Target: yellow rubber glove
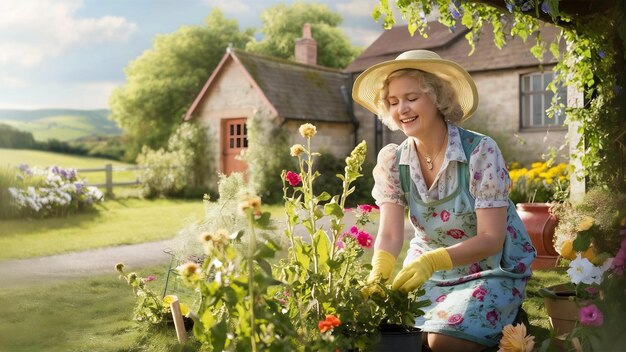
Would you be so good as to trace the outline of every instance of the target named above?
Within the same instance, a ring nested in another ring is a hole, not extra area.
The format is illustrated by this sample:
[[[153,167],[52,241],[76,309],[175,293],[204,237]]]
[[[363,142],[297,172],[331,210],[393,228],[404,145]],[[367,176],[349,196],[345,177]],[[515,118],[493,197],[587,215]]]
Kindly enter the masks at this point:
[[[381,249],[376,249],[372,258],[372,269],[368,277],[367,282],[368,285],[363,288],[362,292],[367,298],[373,294],[383,295],[385,293],[377,283],[381,278],[386,282],[390,277],[394,267],[396,259],[391,253]]]
[[[403,292],[409,292],[415,290],[431,277],[434,271],[452,269],[452,262],[450,256],[445,248],[439,248],[432,251],[426,252],[403,268],[398,274],[392,284],[392,290],[399,290]]]

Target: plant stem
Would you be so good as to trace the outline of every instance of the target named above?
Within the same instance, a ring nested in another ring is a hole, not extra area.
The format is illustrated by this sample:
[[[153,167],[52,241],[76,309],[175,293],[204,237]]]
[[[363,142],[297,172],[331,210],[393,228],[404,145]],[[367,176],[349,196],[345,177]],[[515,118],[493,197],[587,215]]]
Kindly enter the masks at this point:
[[[253,214],[250,208],[247,212],[249,232],[250,236],[249,237],[248,273],[248,284],[250,307],[250,314],[251,334],[250,338],[251,342],[251,351],[256,352],[256,348],[255,335],[256,335],[254,305],[255,307],[254,283],[253,281],[254,275],[254,254],[256,250],[256,237],[254,229],[254,223]]]

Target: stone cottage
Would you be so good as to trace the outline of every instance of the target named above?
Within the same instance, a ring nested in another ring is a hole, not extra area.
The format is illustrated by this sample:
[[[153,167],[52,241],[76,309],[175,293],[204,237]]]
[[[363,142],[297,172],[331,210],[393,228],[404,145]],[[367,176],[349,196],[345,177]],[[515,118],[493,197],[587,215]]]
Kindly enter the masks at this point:
[[[353,102],[350,98],[353,80],[366,68],[376,63],[393,59],[405,50],[426,49],[435,51],[443,58],[455,61],[467,69],[477,83],[480,101],[478,109],[465,126],[488,134],[495,138],[509,159],[524,163],[540,160],[550,147],[557,148],[563,144],[567,131],[563,124],[564,117],[548,119],[545,112],[553,95],[545,88],[552,79],[551,69],[557,62],[550,54],[541,66],[528,50],[532,45],[532,38],[525,44],[519,39],[510,40],[502,50],[494,47],[492,30],[486,28],[472,55],[468,56],[471,49],[465,38],[468,29],[458,29],[454,32],[434,21],[429,26],[429,37],[410,36],[406,26],[398,26],[386,31],[343,71],[316,65],[317,49],[309,24],[303,27],[303,37],[296,42],[295,62],[233,49],[228,50],[186,113],[185,121],[194,119],[206,126],[211,139],[220,141],[215,156],[221,172],[228,174],[234,171],[243,171],[247,166],[236,157],[247,147],[247,132],[246,121],[253,116],[262,116],[286,128],[291,133],[291,143],[301,143],[302,139],[297,131],[301,124],[309,122],[317,125],[318,133],[313,141],[315,149],[332,153],[338,157],[345,157],[359,141],[364,140],[368,143],[368,160],[374,162],[379,150],[388,143],[400,143],[404,138],[403,132],[393,132],[383,126],[373,114]],[[546,27],[543,34],[551,38],[556,31],[553,27]]]
[[[298,132],[299,126],[304,123],[313,123],[317,128],[318,133],[313,140],[313,148],[331,153],[340,157],[347,156],[356,144],[355,133],[356,120],[349,109],[351,84],[348,75],[338,70],[316,65],[317,47],[311,36],[311,27],[305,24],[302,38],[296,42],[295,62],[287,60],[255,54],[233,49],[228,50],[186,113],[185,120],[195,119],[206,126],[213,140],[219,140],[219,147],[216,151],[216,158],[219,162],[221,172],[228,174],[234,171],[242,171],[246,169],[245,163],[236,158],[243,149],[247,148],[247,130],[246,121],[253,116],[269,119],[290,131],[291,143],[304,143]]]

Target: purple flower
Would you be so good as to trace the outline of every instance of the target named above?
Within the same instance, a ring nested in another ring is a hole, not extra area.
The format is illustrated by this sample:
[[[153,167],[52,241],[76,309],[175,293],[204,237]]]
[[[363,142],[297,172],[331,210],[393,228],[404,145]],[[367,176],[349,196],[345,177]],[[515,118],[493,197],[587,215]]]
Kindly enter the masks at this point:
[[[606,53],[602,50],[599,50],[598,52],[598,56],[602,59],[604,59],[606,57]]]
[[[526,271],[526,265],[524,263],[520,262],[518,262],[515,267],[515,271],[518,273],[522,273]]]
[[[579,313],[579,319],[582,325],[585,326],[599,327],[603,325],[604,321],[604,317],[603,314],[595,304],[591,304],[580,308]]]
[[[478,181],[480,181],[481,180],[483,175],[482,174],[481,172],[476,172],[474,175],[474,179]]]
[[[548,4],[548,0],[544,0],[541,6],[541,10],[545,13],[550,14],[550,9]]]

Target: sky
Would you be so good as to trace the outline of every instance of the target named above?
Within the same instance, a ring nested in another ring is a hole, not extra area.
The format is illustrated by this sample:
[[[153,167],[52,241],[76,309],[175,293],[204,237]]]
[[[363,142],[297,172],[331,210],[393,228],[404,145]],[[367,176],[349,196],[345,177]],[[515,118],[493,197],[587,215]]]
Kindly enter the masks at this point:
[[[291,0],[276,1],[272,0],[0,0],[0,109],[33,109],[56,108],[81,109],[107,109],[110,92],[125,82],[124,69],[128,63],[150,48],[156,35],[172,33],[184,25],[201,25],[214,6],[220,8],[228,18],[237,20],[241,29],[261,27],[260,12],[279,3],[291,4]],[[341,27],[355,46],[366,47],[383,32],[382,24],[374,21],[370,14],[378,0],[318,0],[313,2],[328,5],[331,10],[340,13],[344,20]]]

